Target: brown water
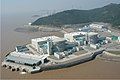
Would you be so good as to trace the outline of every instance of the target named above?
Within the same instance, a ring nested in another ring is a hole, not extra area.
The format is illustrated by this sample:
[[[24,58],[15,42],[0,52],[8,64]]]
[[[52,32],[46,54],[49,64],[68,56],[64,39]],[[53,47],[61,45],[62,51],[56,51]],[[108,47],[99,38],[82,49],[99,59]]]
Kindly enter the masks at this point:
[[[37,79],[50,79],[48,78],[57,79],[61,78],[64,79],[72,79],[87,78],[85,79],[91,78],[91,79],[95,78],[113,79],[120,79],[120,62],[108,62],[101,60],[95,60],[93,61],[92,61],[75,66],[68,68],[61,69],[57,70],[45,71],[40,73],[32,74],[28,74],[22,75],[18,73],[20,72],[13,72],[7,69],[7,71],[5,68],[1,68],[1,78],[4,79]],[[17,16],[6,16],[2,17],[2,21],[1,36],[1,57],[3,61],[4,56],[9,52],[13,51],[15,46],[17,45],[21,45],[25,44],[30,43],[30,39],[34,38],[39,37],[50,35],[63,36],[63,34],[59,32],[41,32],[27,33],[23,33],[15,32],[14,29],[18,27],[20,27],[25,24],[29,22],[30,21],[29,19],[30,15],[21,15]]]

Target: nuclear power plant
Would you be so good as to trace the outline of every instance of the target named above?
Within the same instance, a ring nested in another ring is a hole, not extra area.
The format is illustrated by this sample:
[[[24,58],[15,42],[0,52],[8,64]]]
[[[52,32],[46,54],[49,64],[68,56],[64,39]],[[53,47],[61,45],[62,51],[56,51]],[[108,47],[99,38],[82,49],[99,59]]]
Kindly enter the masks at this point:
[[[101,38],[99,34],[94,32],[70,32],[72,33],[68,33],[64,34],[64,37],[62,38],[55,36],[51,36],[43,37],[39,38],[31,39],[31,43],[26,45],[18,46],[15,47],[15,51],[12,52],[7,54],[3,62],[2,61],[2,66],[11,69],[12,71],[17,70],[18,72],[18,70],[27,72],[31,73],[34,72],[41,71],[43,67],[54,66],[58,66],[58,63],[60,66],[64,64],[64,66],[72,63],[76,63],[75,60],[77,61],[84,60],[82,61],[90,59],[95,55],[99,53],[105,49],[103,49],[100,48],[100,45],[103,45],[99,42],[101,41],[102,42],[107,39],[101,39]],[[86,53],[82,54],[77,54],[82,51],[84,51],[85,52],[84,47],[87,46],[95,49],[97,51],[89,52],[86,51]],[[78,58],[79,60],[76,59]]]

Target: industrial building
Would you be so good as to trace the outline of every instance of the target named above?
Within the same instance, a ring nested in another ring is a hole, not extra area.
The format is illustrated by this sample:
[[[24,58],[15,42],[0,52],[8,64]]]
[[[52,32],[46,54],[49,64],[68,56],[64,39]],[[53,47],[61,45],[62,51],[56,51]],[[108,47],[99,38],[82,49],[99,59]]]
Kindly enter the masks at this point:
[[[53,48],[56,46],[60,48],[57,48],[57,49],[62,52],[63,50],[64,52],[65,47],[64,49],[64,45],[66,41],[64,38],[60,38],[56,36],[47,36],[49,37],[45,37],[39,38],[31,39],[31,43],[32,47],[33,47],[40,53],[51,55],[52,53],[56,51],[57,50]]]
[[[39,38],[31,39],[31,44],[21,46],[17,46],[15,47],[15,51],[11,52],[12,53],[7,54],[2,64],[3,66],[7,66],[10,67],[15,70],[16,69],[20,69],[23,68],[21,69],[28,72],[39,71],[40,69],[40,65],[48,63],[50,61],[47,58],[52,55],[53,56],[57,58],[57,59],[61,59],[77,51],[78,51],[78,49],[77,44],[68,42],[68,41],[63,38],[60,38],[56,36],[47,36],[49,37],[45,37]]]
[[[110,42],[109,39],[108,41],[106,37],[101,37],[98,33],[94,32],[71,32],[73,33],[68,33],[64,34],[64,38],[68,41],[70,42],[74,42],[78,43],[79,46],[87,46],[87,45],[95,49],[97,49],[101,47],[99,46],[106,44]]]
[[[79,31],[84,32],[91,32],[93,30],[88,26],[84,26],[83,28],[79,28]]]
[[[70,33],[64,34],[64,38],[68,41],[73,42],[77,42],[80,46],[84,45],[85,41],[85,37],[86,38],[84,31],[83,33],[81,32],[72,32],[74,33]]]
[[[105,38],[110,41],[114,41],[119,43],[120,41],[120,36],[119,36],[111,35],[113,36],[109,36]]]
[[[99,40],[99,36],[98,33],[93,32],[89,32],[88,34],[87,32],[87,39],[90,45],[91,44],[97,44]]]
[[[118,40],[120,43],[120,37],[119,35]]]
[[[98,33],[92,32],[74,32],[70,33],[64,34],[64,38],[69,41],[72,42],[77,42],[77,43],[81,45],[79,46],[82,46],[88,44],[97,44],[99,40],[99,36]]]
[[[111,36],[112,41],[120,42],[120,36],[118,36],[112,35],[114,36]]]
[[[109,32],[112,33],[110,32],[112,31],[108,30],[108,26],[110,26],[106,23],[93,23],[88,26],[90,29],[91,29],[103,32]]]
[[[46,60],[47,56],[42,56],[44,55],[41,56],[30,54],[22,52],[11,52],[10,54],[6,56],[5,60],[9,62],[12,62],[26,65],[30,66],[34,66],[37,65],[37,66],[41,64],[44,64],[45,60]]]
[[[79,50],[77,46],[77,44],[68,42],[66,39],[55,36],[47,36],[49,37],[36,38],[31,40],[31,46],[35,48],[37,51],[37,52],[41,53],[45,55],[49,55],[47,56],[53,55],[59,59],[63,58],[66,56],[64,55],[69,55],[69,54]]]
[[[49,56],[43,55],[39,55],[41,56],[32,53],[25,45],[23,46],[16,46],[16,50],[6,55],[5,59],[4,60],[2,63],[3,68],[4,67],[7,67],[13,71],[15,70],[19,71],[20,69],[20,71],[29,72],[29,73],[39,71],[40,69],[39,65],[40,65],[44,64],[48,62],[47,57]]]
[[[21,69],[23,71],[31,72],[38,71],[40,70],[40,66],[46,64],[47,64],[52,61],[47,57],[53,57],[53,59],[55,59],[59,60],[64,58],[64,59],[75,52],[79,51],[84,48],[81,46],[86,46],[88,45],[93,48],[98,49],[102,43],[106,42],[106,38],[101,37],[97,34],[99,33],[91,32],[71,32],[73,33],[68,33],[64,34],[64,38],[62,38],[55,36],[51,36],[43,37],[39,38],[31,39],[31,43],[26,45],[21,46],[17,46],[15,47],[15,51],[11,52],[12,53],[7,54],[3,62],[2,63],[3,66],[7,66],[12,68],[13,69]]]
[[[108,24],[103,23],[105,24],[101,23],[93,23],[88,26],[91,28],[100,28],[98,29],[106,28],[106,25]]]

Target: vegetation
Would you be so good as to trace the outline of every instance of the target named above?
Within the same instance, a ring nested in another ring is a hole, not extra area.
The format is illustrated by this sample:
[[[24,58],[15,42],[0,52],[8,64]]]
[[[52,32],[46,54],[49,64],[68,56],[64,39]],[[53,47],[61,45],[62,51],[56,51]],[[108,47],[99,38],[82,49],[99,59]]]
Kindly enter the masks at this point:
[[[54,25],[58,27],[62,26],[60,25],[69,24],[79,24],[83,23],[96,22],[100,22],[111,23],[115,28],[119,26],[120,26],[120,4],[112,4],[112,3],[108,5],[101,8],[99,8],[88,10],[75,10],[77,9],[68,10],[61,12],[48,16],[37,19],[36,21],[31,24],[34,25]]]

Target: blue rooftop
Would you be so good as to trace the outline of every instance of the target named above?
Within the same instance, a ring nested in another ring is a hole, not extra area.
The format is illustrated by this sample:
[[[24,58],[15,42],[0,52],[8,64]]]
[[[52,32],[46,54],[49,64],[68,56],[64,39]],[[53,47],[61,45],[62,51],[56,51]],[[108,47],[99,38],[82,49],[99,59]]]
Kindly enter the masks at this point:
[[[19,53],[20,52],[24,52],[29,50],[25,45],[23,46],[16,46],[16,47]]]

